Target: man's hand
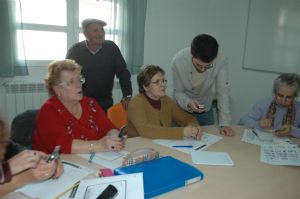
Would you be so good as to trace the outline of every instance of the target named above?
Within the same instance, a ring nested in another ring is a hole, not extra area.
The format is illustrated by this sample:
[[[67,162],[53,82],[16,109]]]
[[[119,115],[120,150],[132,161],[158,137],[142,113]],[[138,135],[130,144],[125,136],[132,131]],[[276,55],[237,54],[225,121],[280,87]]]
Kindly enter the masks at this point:
[[[196,112],[201,113],[207,111],[205,107],[202,105],[196,100],[193,99],[189,102],[188,107],[192,112]]]
[[[220,134],[226,136],[234,136],[235,134],[232,128],[228,126],[221,126],[220,129]]]

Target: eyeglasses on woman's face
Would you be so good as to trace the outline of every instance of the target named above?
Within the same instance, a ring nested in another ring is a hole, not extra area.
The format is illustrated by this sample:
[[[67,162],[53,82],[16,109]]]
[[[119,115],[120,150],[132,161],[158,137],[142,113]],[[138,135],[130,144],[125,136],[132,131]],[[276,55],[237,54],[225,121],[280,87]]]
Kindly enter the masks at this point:
[[[68,81],[66,80],[61,80],[58,85],[60,85],[70,87],[75,87],[77,85],[81,85],[85,83],[85,78],[82,76],[80,76],[80,77],[76,79],[72,79]]]
[[[152,81],[149,83],[154,84],[158,86],[161,85],[166,85],[167,84],[167,80],[165,79],[160,79],[162,80],[159,79],[155,81]]]

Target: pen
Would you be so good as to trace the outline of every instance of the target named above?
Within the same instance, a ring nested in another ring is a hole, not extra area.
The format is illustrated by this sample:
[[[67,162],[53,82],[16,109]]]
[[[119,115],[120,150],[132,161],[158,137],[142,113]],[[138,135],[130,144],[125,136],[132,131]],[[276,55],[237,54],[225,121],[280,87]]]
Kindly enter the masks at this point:
[[[251,129],[252,133],[256,135],[258,138],[258,135],[254,129]]]
[[[95,155],[95,152],[90,152],[90,156],[88,162],[88,164],[91,164],[93,159]]]
[[[178,148],[192,148],[194,146],[190,145],[176,145],[171,147]]]
[[[81,167],[77,165],[69,162],[63,161],[62,162],[62,163],[76,168],[80,168]]]
[[[75,198],[76,193],[79,186],[80,181],[79,181],[75,183],[69,196],[69,199],[71,199]]]
[[[205,144],[204,144],[200,146],[194,149],[194,150],[198,150],[203,148],[207,145]]]

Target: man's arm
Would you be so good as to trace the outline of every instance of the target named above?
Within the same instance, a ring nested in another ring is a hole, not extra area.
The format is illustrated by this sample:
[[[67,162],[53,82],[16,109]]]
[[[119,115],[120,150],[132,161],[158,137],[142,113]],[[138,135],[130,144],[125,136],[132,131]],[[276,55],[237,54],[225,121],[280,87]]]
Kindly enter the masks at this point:
[[[118,47],[119,46],[116,46],[115,53],[116,75],[119,80],[121,91],[122,89],[123,98],[130,96],[131,98],[132,94],[132,88],[131,79],[131,75],[128,69],[125,61]]]
[[[173,93],[175,101],[177,102],[179,106],[185,110],[188,110],[188,105],[190,101],[190,99],[186,93],[183,91],[185,90],[183,85],[183,81],[180,75],[180,73],[178,63],[177,64],[174,60],[172,63],[172,68],[173,86]],[[186,78],[188,78],[187,76]]]
[[[229,103],[230,95],[230,90],[228,68],[228,61],[226,57],[220,64],[219,62],[221,68],[217,75],[216,80],[216,93],[218,101],[218,107],[219,125],[222,126],[229,126],[231,122],[230,107],[230,101]]]

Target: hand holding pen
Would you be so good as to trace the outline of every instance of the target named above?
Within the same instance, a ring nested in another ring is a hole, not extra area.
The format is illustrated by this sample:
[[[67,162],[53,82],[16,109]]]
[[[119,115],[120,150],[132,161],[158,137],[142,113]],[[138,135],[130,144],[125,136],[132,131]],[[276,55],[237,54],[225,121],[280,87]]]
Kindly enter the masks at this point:
[[[200,126],[187,126],[185,127],[184,128],[184,136],[187,137],[192,137],[197,140],[201,139],[202,134]]]

